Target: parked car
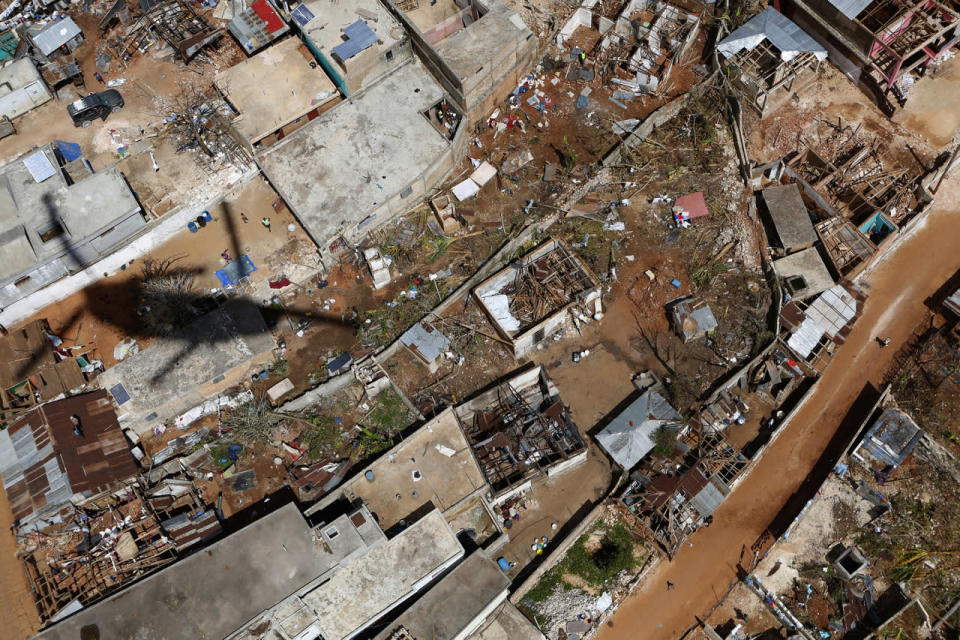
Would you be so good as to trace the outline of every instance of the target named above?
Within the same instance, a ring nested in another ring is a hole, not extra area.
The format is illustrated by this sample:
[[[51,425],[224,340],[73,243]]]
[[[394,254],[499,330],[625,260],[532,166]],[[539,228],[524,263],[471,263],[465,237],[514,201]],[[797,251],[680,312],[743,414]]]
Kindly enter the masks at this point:
[[[73,102],[67,106],[67,112],[76,127],[88,127],[95,118],[106,119],[110,113],[120,112],[124,105],[124,101],[120,93],[112,88],[108,90],[96,93],[92,93]]]

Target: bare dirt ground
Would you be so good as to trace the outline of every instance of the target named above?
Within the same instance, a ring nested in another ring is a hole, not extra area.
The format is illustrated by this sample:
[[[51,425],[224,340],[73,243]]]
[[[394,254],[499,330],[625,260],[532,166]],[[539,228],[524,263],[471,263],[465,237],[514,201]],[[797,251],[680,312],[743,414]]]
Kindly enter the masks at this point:
[[[28,638],[39,630],[40,621],[21,562],[17,556],[17,546],[11,528],[14,518],[5,492],[0,490],[0,577],[0,608],[3,612],[3,620],[4,626],[3,637],[14,639]]]
[[[911,87],[908,101],[905,107],[893,117],[894,121],[926,138],[931,144],[938,147],[948,144],[960,125],[960,112],[956,107],[955,101],[960,92],[960,56],[956,56],[936,69],[929,77],[922,79]]]
[[[645,583],[619,610],[597,636],[598,640],[630,640],[639,637],[649,640],[675,640],[715,603],[736,578],[736,567],[743,549],[748,549],[768,527],[788,499],[798,490],[832,438],[834,431],[866,384],[879,385],[894,356],[894,350],[880,350],[874,340],[877,335],[889,336],[898,345],[904,342],[927,311],[924,300],[960,267],[960,255],[955,250],[955,240],[960,230],[957,214],[960,201],[960,177],[954,175],[941,187],[935,207],[912,235],[862,277],[869,294],[864,312],[809,399],[738,488],[717,510],[713,526],[695,533],[673,561],[659,564]],[[677,586],[668,592],[667,580]]]
[[[199,292],[207,292],[222,286],[215,273],[225,265],[220,253],[226,250],[232,259],[247,253],[259,270],[249,276],[260,296],[269,297],[267,281],[287,272],[293,282],[299,282],[290,268],[305,253],[310,254],[313,244],[286,208],[276,211],[271,205],[278,196],[262,178],[256,178],[238,189],[210,211],[213,220],[195,234],[186,229],[148,255],[90,287],[46,308],[25,322],[38,318],[46,318],[55,332],[71,345],[94,344],[107,369],[114,365],[113,347],[127,336],[137,339],[143,349],[154,340],[154,336],[137,331],[139,306],[131,280],[141,274],[140,265],[146,260],[175,260],[174,267],[194,273],[194,284]],[[314,273],[320,265],[305,264],[296,271]],[[271,218],[271,232],[258,223],[263,215]],[[241,214],[246,215],[250,222],[242,222]],[[287,230],[292,223],[294,231]]]

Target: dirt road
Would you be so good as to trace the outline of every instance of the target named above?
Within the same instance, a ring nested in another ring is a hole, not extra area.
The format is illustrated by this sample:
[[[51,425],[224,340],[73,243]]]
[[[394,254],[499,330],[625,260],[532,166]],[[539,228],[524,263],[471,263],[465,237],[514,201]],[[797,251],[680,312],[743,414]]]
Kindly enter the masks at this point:
[[[817,389],[735,492],[718,508],[713,525],[694,534],[671,563],[662,562],[639,591],[623,603],[605,627],[598,632],[597,640],[675,640],[710,609],[736,578],[736,569],[744,544],[748,550],[797,490],[825,450],[839,424],[867,383],[878,386],[899,345],[906,341],[926,313],[925,299],[960,268],[960,252],[955,251],[960,229],[960,173],[944,183],[937,196],[937,205],[918,229],[863,278],[869,296],[864,313],[826,371]],[[881,350],[874,339],[878,336],[891,336],[893,347]],[[667,582],[675,584],[675,589],[667,591]]]

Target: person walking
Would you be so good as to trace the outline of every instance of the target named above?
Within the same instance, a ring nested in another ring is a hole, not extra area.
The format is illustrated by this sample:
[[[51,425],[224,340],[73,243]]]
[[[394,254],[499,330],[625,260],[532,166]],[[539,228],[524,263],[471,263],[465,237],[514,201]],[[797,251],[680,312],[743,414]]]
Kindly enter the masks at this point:
[[[263,217],[261,220],[262,225],[270,232],[272,232],[271,227],[271,221],[269,217]]]
[[[102,76],[99,72],[94,72],[94,76],[95,78],[101,85],[105,84],[104,80]]]
[[[888,337],[884,338],[880,338],[878,337],[877,339],[879,343],[881,348],[888,347],[891,341],[892,340]]]
[[[672,590],[676,587],[675,586],[672,582],[668,581],[667,582],[667,591]]]
[[[244,214],[246,213],[241,212],[240,214],[242,222],[245,224],[249,222],[249,218]]]

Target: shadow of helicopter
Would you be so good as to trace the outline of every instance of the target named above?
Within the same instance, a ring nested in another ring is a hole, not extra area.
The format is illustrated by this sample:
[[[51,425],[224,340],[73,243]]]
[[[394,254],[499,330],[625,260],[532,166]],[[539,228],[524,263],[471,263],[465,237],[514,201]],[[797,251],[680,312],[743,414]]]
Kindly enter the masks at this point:
[[[337,326],[354,326],[349,319],[345,320],[338,314],[315,312],[307,306],[290,306],[261,301],[242,295],[227,296],[197,290],[193,288],[163,292],[151,291],[148,296],[146,283],[140,276],[119,283],[101,280],[84,289],[86,311],[102,322],[135,339],[174,339],[186,343],[153,377],[153,382],[160,381],[201,345],[233,340],[238,336],[260,334],[263,328],[257,324],[241,323],[234,327],[235,331],[219,331],[209,335],[184,330],[203,316],[218,309],[228,301],[239,301],[258,310],[268,329],[274,328],[285,318],[289,319],[292,327],[298,326],[298,321]],[[158,308],[182,309],[184,313],[177,326],[172,328],[145,321],[137,312],[145,298]],[[228,203],[221,202],[222,214],[219,218],[226,226],[234,259],[243,255],[236,227],[236,221]],[[56,204],[49,195],[44,195],[42,199],[50,225],[61,225],[61,219]],[[174,267],[162,274],[169,277],[181,274],[190,277],[205,274],[205,269]],[[76,247],[68,243],[66,249],[69,259],[76,269],[91,262],[78,254]],[[61,334],[68,334],[83,314],[77,311],[56,331]],[[26,374],[38,361],[47,355],[48,351],[41,351],[19,367],[21,375]]]

